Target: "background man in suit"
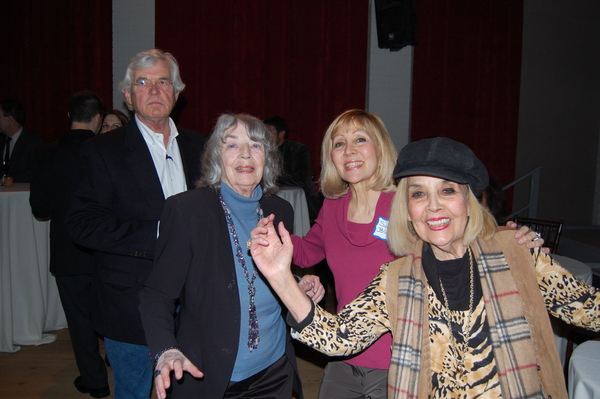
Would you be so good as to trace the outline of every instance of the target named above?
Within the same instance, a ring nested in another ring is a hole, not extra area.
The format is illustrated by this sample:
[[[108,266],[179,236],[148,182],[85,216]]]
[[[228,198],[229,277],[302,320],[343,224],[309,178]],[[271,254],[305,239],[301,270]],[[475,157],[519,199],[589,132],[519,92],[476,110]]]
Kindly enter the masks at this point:
[[[314,223],[322,204],[322,200],[316,190],[312,177],[310,158],[310,149],[307,145],[297,142],[288,139],[289,135],[289,125],[281,116],[273,116],[263,121],[274,137],[283,160],[283,169],[282,174],[278,182],[279,185],[300,187],[304,190],[307,202],[311,224]]]
[[[44,140],[33,133],[23,128],[25,121],[25,110],[19,102],[12,100],[5,100],[0,103],[0,137],[0,148],[2,152],[0,155],[6,159],[7,153],[10,160],[10,168],[7,175],[13,178],[15,182],[29,182],[31,178],[31,159],[35,148],[44,144]]]
[[[139,292],[152,267],[158,225],[165,199],[170,196],[194,187],[200,173],[200,160],[206,138],[201,134],[175,126],[170,114],[184,85],[180,77],[177,62],[171,54],[156,49],[139,53],[130,60],[121,86],[127,104],[136,114],[125,126],[98,136],[82,145],[81,154],[84,160],[83,174],[73,198],[73,207],[65,220],[71,237],[76,243],[95,250],[95,261],[92,280],[92,320],[95,330],[105,337],[105,347],[113,370],[115,398],[149,398],[152,382],[152,364],[149,357],[139,311]]]
[[[77,181],[77,172],[81,167],[82,161],[78,154],[81,144],[98,133],[102,124],[103,102],[95,92],[85,91],[71,95],[68,106],[68,112],[71,122],[71,130],[60,140],[37,148],[33,160],[30,199],[30,203],[34,216],[39,219],[51,218],[50,225],[51,251],[50,270],[56,278],[57,286],[68,323],[70,337],[76,361],[80,374],[74,381],[75,386],[81,393],[88,393],[95,398],[102,398],[110,395],[107,370],[99,351],[98,337],[92,328],[90,316],[91,282],[92,276],[93,256],[90,250],[74,244],[69,237],[64,224],[70,198]]]
[[[297,142],[288,139],[289,135],[289,125],[286,120],[279,116],[274,116],[263,120],[268,129],[273,135],[281,155],[283,162],[283,172],[277,184],[284,186],[294,186],[301,187],[305,193],[309,212],[310,224],[314,224],[322,205],[323,201],[322,197],[317,192],[312,176],[310,157],[310,149],[307,145]],[[315,265],[315,274],[319,277],[322,284],[329,290],[329,283],[333,284],[333,276],[325,259],[324,260]],[[326,305],[326,295],[319,304],[323,307]]]

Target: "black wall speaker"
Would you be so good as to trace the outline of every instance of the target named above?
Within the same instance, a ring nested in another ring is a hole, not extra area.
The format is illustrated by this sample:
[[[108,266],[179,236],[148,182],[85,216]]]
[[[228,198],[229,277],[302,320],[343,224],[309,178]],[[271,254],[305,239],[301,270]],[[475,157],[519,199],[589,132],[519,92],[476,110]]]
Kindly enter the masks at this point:
[[[414,0],[375,0],[376,17],[378,41],[378,48],[388,48],[392,51],[396,51],[408,45],[413,45],[417,43],[416,22]]]

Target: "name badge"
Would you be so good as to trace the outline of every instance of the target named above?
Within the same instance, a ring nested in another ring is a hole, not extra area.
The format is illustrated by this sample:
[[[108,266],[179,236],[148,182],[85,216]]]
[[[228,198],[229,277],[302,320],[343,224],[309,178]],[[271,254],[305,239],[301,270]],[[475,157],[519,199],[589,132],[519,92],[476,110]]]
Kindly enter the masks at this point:
[[[389,220],[386,219],[380,216],[372,234],[374,236],[385,241],[387,241],[387,232],[388,228]]]

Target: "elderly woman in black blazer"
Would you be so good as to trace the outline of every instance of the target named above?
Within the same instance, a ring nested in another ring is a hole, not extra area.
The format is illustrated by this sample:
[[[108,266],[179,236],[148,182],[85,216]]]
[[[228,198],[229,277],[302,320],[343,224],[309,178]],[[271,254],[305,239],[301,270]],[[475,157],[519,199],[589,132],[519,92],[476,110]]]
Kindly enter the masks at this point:
[[[254,265],[247,246],[251,230],[264,215],[274,214],[288,229],[292,229],[293,211],[289,203],[272,194],[278,189],[275,183],[282,166],[276,147],[262,121],[248,115],[221,115],[207,144],[202,163],[203,176],[196,189],[167,199],[161,220],[154,267],[140,295],[141,301],[140,310],[149,348],[156,365],[154,383],[159,398],[165,398],[167,390],[172,398],[252,398],[290,398],[293,391],[301,395],[296,363],[279,301]],[[300,281],[300,287],[317,301],[323,297],[324,290],[317,277],[309,276]]]

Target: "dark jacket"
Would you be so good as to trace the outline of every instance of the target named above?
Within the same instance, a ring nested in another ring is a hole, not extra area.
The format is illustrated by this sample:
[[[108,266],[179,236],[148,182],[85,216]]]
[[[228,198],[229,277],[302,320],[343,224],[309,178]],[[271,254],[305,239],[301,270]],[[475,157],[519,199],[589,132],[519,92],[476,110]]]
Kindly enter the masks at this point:
[[[37,148],[33,159],[29,201],[35,217],[41,219],[51,218],[50,223],[50,272],[57,276],[92,274],[93,256],[92,250],[74,244],[67,232],[64,223],[65,216],[69,208],[70,198],[77,182],[78,171],[82,168],[82,161],[79,155],[79,150],[82,143],[96,135],[90,130],[70,130],[64,137],[57,141]]]
[[[30,182],[31,176],[31,163],[34,156],[34,150],[38,147],[44,144],[44,140],[40,137],[29,131],[23,128],[23,129],[16,143],[12,140],[11,143],[12,149],[10,159],[10,168],[7,175],[13,178],[15,182]],[[4,150],[7,136],[3,134],[0,134],[0,151]],[[0,157],[4,157],[4,152],[0,156]]]
[[[317,217],[322,205],[322,199],[317,192],[313,181],[310,160],[310,150],[307,145],[297,142],[289,140],[285,140],[283,144],[278,148],[283,160],[283,172],[278,182],[281,186],[293,186],[300,187],[304,190],[307,202],[311,225]]]
[[[122,127],[96,137],[84,143],[80,149],[83,160],[82,175],[73,198],[72,207],[66,218],[65,223],[73,242],[95,250],[92,290],[92,319],[94,330],[111,339],[123,342],[144,345],[145,339],[138,309],[139,301],[139,291],[152,268],[158,223],[165,200],[160,181],[148,148],[134,119]],[[201,134],[178,127],[177,143],[181,153],[188,190],[193,188],[200,174],[200,159],[206,138]]]
[[[172,398],[222,398],[229,382],[236,358],[240,331],[240,317],[239,294],[234,261],[226,220],[216,191],[211,188],[201,188],[171,197],[167,200],[161,220],[161,230],[157,246],[155,267],[146,282],[140,294],[141,301],[140,308],[150,352],[152,357],[167,347],[178,346],[183,352],[206,376],[198,381],[186,375],[183,383],[172,380]],[[265,215],[276,214],[275,224],[282,220],[289,230],[293,222],[293,211],[289,203],[273,195],[261,198],[260,203]],[[292,347],[288,341],[287,354],[297,370]],[[177,301],[181,306],[174,323],[173,316]]]

